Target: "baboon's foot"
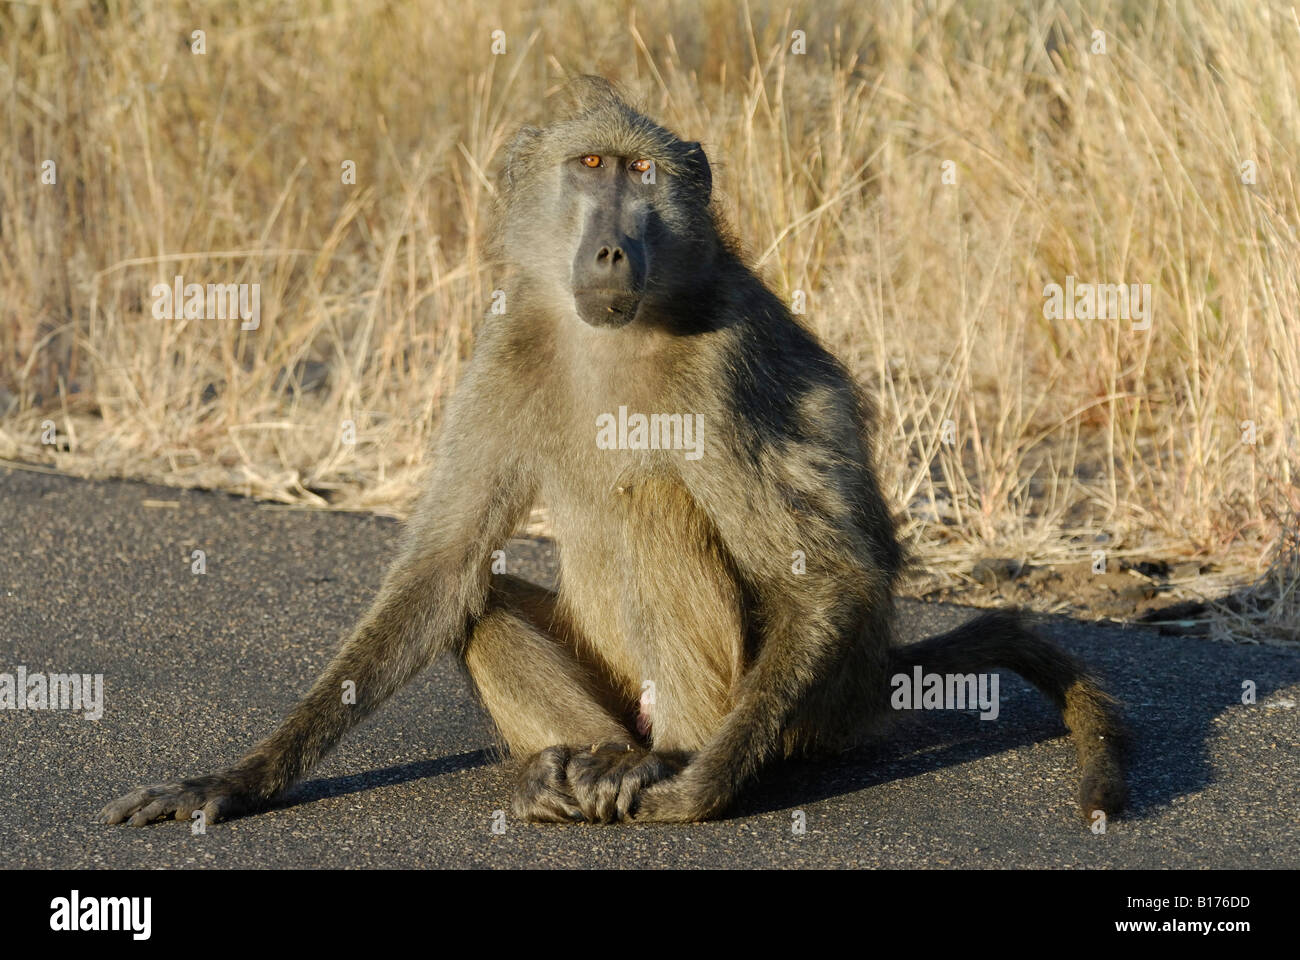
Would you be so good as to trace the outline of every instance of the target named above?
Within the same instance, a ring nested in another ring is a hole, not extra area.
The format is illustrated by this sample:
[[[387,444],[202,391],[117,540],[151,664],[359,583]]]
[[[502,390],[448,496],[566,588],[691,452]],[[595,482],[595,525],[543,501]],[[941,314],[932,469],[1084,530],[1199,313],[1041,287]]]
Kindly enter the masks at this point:
[[[563,822],[582,821],[584,817],[567,782],[566,769],[572,752],[568,746],[552,746],[533,755],[525,761],[518,773],[512,803],[512,813],[519,819],[536,822]]]
[[[640,791],[676,774],[686,763],[686,755],[653,752],[634,744],[619,742],[596,744],[590,747],[552,746],[528,758],[518,774],[511,810],[520,819],[538,822],[574,822],[606,823],[631,819]]]
[[[266,803],[255,798],[245,777],[231,771],[171,783],[140,787],[103,807],[97,816],[99,823],[116,824],[126,821],[136,827],[164,819],[189,820],[193,811],[202,811],[208,823],[214,823],[262,808]]]
[[[586,821],[594,823],[606,823],[631,819],[642,790],[677,774],[685,764],[685,757],[674,754],[657,753],[631,743],[608,743],[594,745],[589,749],[572,751],[565,771],[569,788]]]

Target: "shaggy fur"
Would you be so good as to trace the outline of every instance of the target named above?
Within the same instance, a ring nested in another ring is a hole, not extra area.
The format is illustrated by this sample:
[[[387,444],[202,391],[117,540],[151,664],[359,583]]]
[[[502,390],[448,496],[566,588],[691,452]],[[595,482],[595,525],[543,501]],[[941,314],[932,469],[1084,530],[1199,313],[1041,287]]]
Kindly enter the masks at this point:
[[[140,789],[104,808],[103,820],[138,824],[204,809],[210,821],[263,807],[305,773],[344,732],[442,652],[459,656],[520,770],[513,810],[526,819],[694,821],[722,814],[769,760],[853,745],[889,718],[889,677],[919,663],[927,671],[965,673],[1005,667],[1022,673],[1060,707],[1079,747],[1082,811],[1116,812],[1123,800],[1122,733],[1114,703],[1073,659],[1005,613],[987,615],[943,636],[902,648],[891,644],[892,591],[904,559],[872,466],[868,408],[848,375],[742,261],[711,203],[712,177],[704,153],[633,110],[605,82],[587,78],[568,89],[569,110],[545,129],[525,128],[512,144],[502,172],[496,253],[509,273],[505,313],[486,317],[471,366],[448,412],[430,482],[376,602],[309,693],[278,730],[230,770],[217,775]],[[550,506],[562,565],[556,593],[490,571],[491,558],[538,500]],[[634,280],[609,280],[636,316],[617,328],[578,320],[573,283],[583,242],[635,259]],[[597,421],[622,407],[632,412],[693,415],[703,444],[698,460],[673,449],[598,449]],[[653,183],[631,174],[629,163],[653,161]],[[359,702],[345,705],[339,691],[353,680]],[[585,154],[609,159],[594,167],[581,162]]]

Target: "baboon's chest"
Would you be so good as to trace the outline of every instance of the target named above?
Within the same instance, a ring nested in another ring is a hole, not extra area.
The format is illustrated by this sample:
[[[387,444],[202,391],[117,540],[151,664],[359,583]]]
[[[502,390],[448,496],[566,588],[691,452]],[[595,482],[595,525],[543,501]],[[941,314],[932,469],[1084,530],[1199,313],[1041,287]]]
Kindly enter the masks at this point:
[[[743,615],[740,589],[713,526],[670,470],[631,469],[592,472],[587,481],[552,506],[561,559],[561,598],[587,639],[633,692],[652,682],[659,703],[666,695],[680,701],[672,723],[699,734],[723,715],[743,663]],[[657,710],[656,741],[670,734],[669,710]]]

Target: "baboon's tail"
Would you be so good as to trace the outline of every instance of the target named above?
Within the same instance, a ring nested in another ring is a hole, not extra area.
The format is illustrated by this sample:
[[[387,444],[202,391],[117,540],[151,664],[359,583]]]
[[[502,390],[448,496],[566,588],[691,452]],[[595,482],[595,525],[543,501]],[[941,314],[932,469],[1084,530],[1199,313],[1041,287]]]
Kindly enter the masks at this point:
[[[919,666],[927,673],[966,674],[1004,667],[1021,675],[1056,704],[1075,740],[1081,774],[1079,792],[1080,813],[1088,820],[1097,809],[1110,816],[1121,810],[1127,795],[1125,777],[1126,732],[1119,715],[1117,701],[1103,690],[1081,662],[1028,628],[1015,612],[991,612],[948,632],[917,643],[892,648],[892,674]]]

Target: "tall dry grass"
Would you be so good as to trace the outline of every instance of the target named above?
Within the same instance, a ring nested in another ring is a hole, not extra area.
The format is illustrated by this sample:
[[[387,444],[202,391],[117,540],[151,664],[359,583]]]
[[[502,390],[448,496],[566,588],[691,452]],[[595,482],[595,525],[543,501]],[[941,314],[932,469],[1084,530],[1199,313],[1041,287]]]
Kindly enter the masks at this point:
[[[807,322],[848,361],[879,401],[882,467],[914,545],[933,569],[980,552],[1038,560],[1124,551],[1198,556],[1258,571],[1285,540],[1281,515],[1300,462],[1299,23],[1295,7],[1275,0],[1058,3],[622,3],[594,0],[537,4],[262,2],[135,4],[109,1],[0,6],[0,455],[78,472],[223,488],[277,500],[401,512],[410,499],[441,408],[472,348],[474,325],[495,282],[478,251],[489,209],[492,164],[517,124],[543,115],[542,95],[572,72],[609,75],[679,133],[705,141],[724,207],[764,276],[784,295],[807,291]],[[153,319],[150,288],[180,273],[190,282],[261,283],[262,328],[243,333],[237,322]],[[1151,330],[1116,321],[1045,319],[1042,288],[1065,279],[1152,284]],[[489,52],[495,29],[505,30],[507,53]],[[791,53],[792,31],[805,31],[806,55]],[[356,162],[356,185],[340,182],[343,161]],[[43,161],[56,161],[57,183],[41,183]],[[193,30],[205,30],[206,54],[191,52]],[[42,444],[42,422],[53,420],[58,443]],[[346,420],[357,423],[356,445],[341,442]],[[1093,53],[1094,30],[1104,30],[1106,53]]]

